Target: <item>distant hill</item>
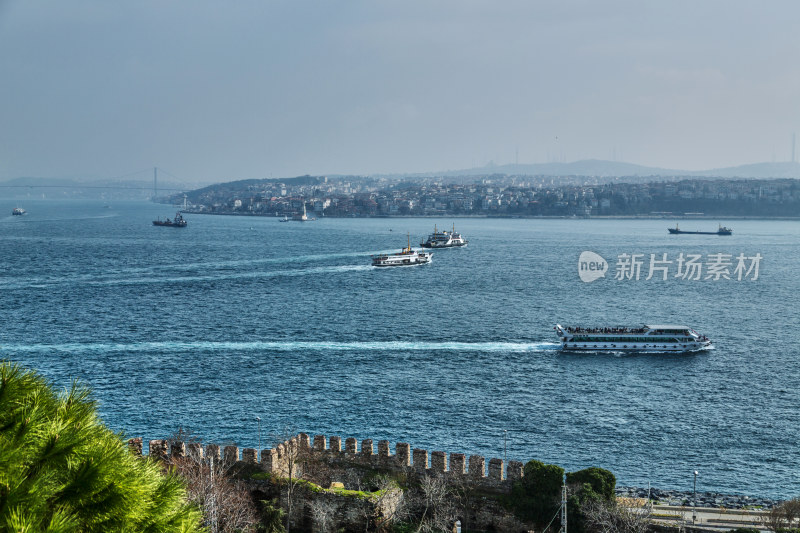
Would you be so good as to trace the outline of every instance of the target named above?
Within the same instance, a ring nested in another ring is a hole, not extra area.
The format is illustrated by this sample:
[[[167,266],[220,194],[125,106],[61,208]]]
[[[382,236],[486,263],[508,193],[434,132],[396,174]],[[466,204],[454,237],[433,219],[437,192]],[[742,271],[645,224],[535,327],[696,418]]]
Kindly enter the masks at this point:
[[[800,163],[794,162],[777,162],[773,163],[759,163],[711,170],[699,172],[694,172],[686,175],[699,176],[710,176],[726,178],[800,178]]]
[[[590,159],[566,163],[515,164],[501,165],[489,165],[482,167],[441,172],[408,174],[404,176],[441,176],[454,177],[483,176],[495,174],[540,176],[584,176],[607,177],[689,177],[756,178],[800,178],[800,162],[760,163],[724,168],[696,171],[692,171],[651,167],[622,162]]]
[[[64,178],[21,177],[0,182],[0,197],[20,199],[33,197],[52,198],[139,200],[152,198],[154,193],[153,182],[149,180],[123,180]],[[158,187],[158,195],[167,194],[181,190],[189,190],[197,185],[163,180],[159,180]]]

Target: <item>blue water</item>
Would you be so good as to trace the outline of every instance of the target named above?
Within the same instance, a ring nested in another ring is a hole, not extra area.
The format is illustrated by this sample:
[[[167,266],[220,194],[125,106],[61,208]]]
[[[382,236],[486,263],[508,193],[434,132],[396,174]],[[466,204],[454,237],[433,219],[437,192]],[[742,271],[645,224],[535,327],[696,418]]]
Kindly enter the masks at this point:
[[[613,470],[620,484],[690,490],[693,470],[699,470],[698,489],[784,498],[800,494],[799,319],[798,221],[720,221],[734,227],[733,237],[667,235],[673,220],[530,220],[458,219],[455,226],[471,241],[468,248],[436,251],[431,265],[397,269],[372,269],[368,255],[402,247],[409,231],[414,243],[451,219],[323,219],[304,224],[261,218],[187,215],[187,229],[153,227],[151,219],[174,215],[174,209],[154,204],[40,200],[24,202],[28,216],[11,217],[12,203],[0,201],[0,356],[40,371],[61,388],[78,378],[92,387],[106,423],[126,435],[160,439],[183,427],[207,442],[258,446],[257,416],[262,417],[263,447],[288,426],[307,433],[402,441],[424,449],[502,457],[507,429],[507,459],[538,459],[574,470],[595,465]],[[560,354],[556,349],[554,323],[606,324],[675,323],[690,325],[716,342],[714,351],[685,355]],[[758,280],[645,280],[649,254],[716,253],[763,255]],[[577,258],[584,249],[597,252],[612,264],[606,279],[584,284],[578,277]],[[646,254],[641,280],[613,280],[614,262],[621,253]],[[686,229],[714,229],[716,221],[681,222]]]

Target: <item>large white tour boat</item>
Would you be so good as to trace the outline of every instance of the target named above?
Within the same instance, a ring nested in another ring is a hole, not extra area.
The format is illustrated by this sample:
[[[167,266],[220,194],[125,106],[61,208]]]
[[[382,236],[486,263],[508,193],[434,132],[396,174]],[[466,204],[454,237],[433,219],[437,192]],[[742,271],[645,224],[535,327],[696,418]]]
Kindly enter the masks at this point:
[[[430,234],[428,238],[425,242],[420,243],[420,246],[424,248],[437,248],[460,247],[468,245],[468,241],[462,237],[459,233],[455,232],[454,225],[452,231],[438,231],[436,224],[435,226],[434,233]]]
[[[410,245],[410,235],[408,241],[408,246],[398,253],[376,255],[372,256],[372,265],[376,267],[407,266],[411,266],[425,264],[430,262],[432,258],[432,252],[419,252],[412,249]]]
[[[557,324],[554,328],[559,336],[562,350],[575,351],[630,351],[653,352],[692,352],[714,348],[711,342],[707,337],[698,333],[689,327],[678,325],[646,325],[630,327],[625,326],[603,327],[586,327],[564,326]]]

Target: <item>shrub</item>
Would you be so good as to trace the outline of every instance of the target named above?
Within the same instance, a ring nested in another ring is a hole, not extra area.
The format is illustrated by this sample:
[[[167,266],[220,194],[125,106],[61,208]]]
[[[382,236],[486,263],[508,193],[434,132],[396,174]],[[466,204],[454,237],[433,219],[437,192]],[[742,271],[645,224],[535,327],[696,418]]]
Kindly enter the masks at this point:
[[[532,459],[524,467],[524,477],[513,485],[511,496],[511,504],[516,515],[524,520],[533,522],[539,526],[546,526],[556,514],[560,507],[560,496],[564,472],[562,468],[556,465],[546,464]]]
[[[616,479],[612,472],[598,467],[593,467],[567,474],[567,483],[570,485],[580,485],[584,493],[587,493],[586,484],[592,493],[607,501],[612,501],[615,497],[615,491]]]
[[[0,361],[0,531],[19,531],[99,532],[103,531],[190,532],[199,530],[200,511],[186,501],[184,486],[175,475],[162,473],[159,464],[133,456],[119,436],[111,432],[97,417],[95,404],[86,388],[75,384],[67,391],[57,395],[42,377],[15,364]]]

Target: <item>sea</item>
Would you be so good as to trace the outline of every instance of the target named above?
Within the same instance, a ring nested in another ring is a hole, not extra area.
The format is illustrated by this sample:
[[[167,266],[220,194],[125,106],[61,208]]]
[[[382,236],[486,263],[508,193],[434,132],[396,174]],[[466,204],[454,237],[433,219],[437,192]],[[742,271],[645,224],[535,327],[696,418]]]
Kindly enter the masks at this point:
[[[301,224],[270,217],[187,215],[187,228],[155,227],[151,220],[174,216],[175,207],[144,202],[31,199],[23,202],[0,201],[0,357],[41,373],[60,390],[76,381],[90,387],[104,423],[125,437],[167,438],[182,430],[203,442],[267,448],[288,431],[410,443],[412,447],[525,461],[536,459],[574,471],[595,465],[613,471],[619,485],[690,490],[697,470],[697,490],[780,498],[800,495],[800,312],[799,220],[408,218],[322,218]],[[561,353],[554,328],[557,323],[575,325],[677,324],[690,326],[714,341],[714,350],[685,354]],[[382,269],[370,266],[370,255],[420,243],[435,227],[460,231],[469,241],[467,248],[436,250],[430,265]],[[677,221],[684,230],[716,231],[718,222],[733,228],[733,236],[667,234]],[[593,251],[593,275],[582,280],[579,257]],[[28,211],[23,217],[10,215],[17,204]]]

